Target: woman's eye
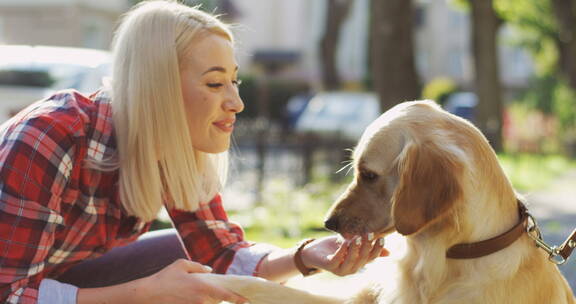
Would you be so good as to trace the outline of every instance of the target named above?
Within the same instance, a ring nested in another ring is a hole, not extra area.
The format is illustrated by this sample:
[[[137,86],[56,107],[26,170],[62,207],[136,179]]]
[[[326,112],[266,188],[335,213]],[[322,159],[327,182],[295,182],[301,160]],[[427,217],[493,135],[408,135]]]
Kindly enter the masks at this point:
[[[234,80],[231,82],[237,87],[241,85],[242,84],[242,80],[238,79]]]
[[[365,170],[364,170],[360,172],[361,178],[365,181],[370,182],[375,181],[378,177],[379,176],[375,173],[371,171]]]
[[[218,88],[224,85],[221,83],[207,83],[207,86],[211,88]]]

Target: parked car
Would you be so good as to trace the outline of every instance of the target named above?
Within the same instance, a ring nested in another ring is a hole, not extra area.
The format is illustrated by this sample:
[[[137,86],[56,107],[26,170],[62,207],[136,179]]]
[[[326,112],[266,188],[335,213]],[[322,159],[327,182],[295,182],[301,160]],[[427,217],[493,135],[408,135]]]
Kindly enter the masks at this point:
[[[377,95],[373,93],[363,92],[324,92],[316,95],[311,99],[296,122],[295,131],[302,134],[306,133],[310,133],[322,136],[337,136],[344,140],[354,141],[358,140],[366,127],[380,115],[379,103]]]
[[[478,98],[475,93],[471,92],[461,91],[463,92],[456,92],[449,95],[444,105],[444,109],[449,112],[456,115],[466,119],[472,122],[475,122],[475,110],[478,103]]]
[[[341,139],[354,141],[359,139],[365,128],[380,115],[379,101],[376,94],[368,92],[326,92],[315,95],[306,105],[295,124],[295,132],[302,134],[308,133],[323,136],[340,136]],[[463,92],[455,92],[449,96],[444,106],[447,111],[474,122],[475,116],[475,111],[478,101],[477,95],[472,92]]]
[[[310,100],[313,96],[313,94],[307,93],[302,94],[294,95],[288,101],[286,105],[286,110],[285,115],[286,126],[289,130],[293,130],[295,127],[297,122],[302,114],[306,108]]]
[[[103,77],[110,75],[110,54],[106,51],[89,49],[62,47],[34,46],[17,45],[0,45],[0,124],[6,120],[21,109],[34,102],[48,96],[58,89],[72,88],[84,93],[90,93],[99,88]]]

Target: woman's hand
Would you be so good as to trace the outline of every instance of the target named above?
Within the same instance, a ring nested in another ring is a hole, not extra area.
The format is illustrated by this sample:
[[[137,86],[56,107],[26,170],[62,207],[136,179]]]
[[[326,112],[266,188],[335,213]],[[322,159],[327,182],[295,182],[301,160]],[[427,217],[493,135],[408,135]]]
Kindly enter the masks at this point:
[[[205,304],[218,303],[225,301],[232,303],[248,303],[248,301],[240,296],[222,287],[214,285],[202,279],[202,273],[207,273],[212,272],[210,268],[188,260],[182,259],[176,261],[159,272],[153,275],[143,279],[149,295],[146,303],[168,303]]]
[[[373,241],[373,235],[369,234],[362,236],[356,236],[348,240],[344,240],[337,235],[331,236],[316,240],[307,245],[303,250],[302,255],[303,262],[307,267],[324,269],[340,276],[348,275],[356,272],[366,264],[372,261],[379,256],[388,256],[389,252],[383,248],[385,239],[381,238]]]

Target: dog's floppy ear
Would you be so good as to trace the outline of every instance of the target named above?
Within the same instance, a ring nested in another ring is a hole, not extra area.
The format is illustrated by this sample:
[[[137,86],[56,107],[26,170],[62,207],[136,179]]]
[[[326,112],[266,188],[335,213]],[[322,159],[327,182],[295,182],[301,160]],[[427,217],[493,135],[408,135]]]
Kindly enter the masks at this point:
[[[416,144],[412,143],[407,146],[400,157],[399,164],[400,176],[398,185],[392,196],[393,214],[396,230],[403,235],[409,235],[417,232],[429,223],[450,209],[454,203],[461,195],[462,191],[458,179],[462,170],[462,165],[456,157],[431,143],[424,143]]]

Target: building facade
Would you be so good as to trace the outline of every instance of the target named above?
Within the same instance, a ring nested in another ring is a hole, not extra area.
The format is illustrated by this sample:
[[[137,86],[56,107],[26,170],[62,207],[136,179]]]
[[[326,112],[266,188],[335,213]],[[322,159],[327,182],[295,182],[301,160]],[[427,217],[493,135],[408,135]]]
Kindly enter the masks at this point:
[[[190,4],[203,2],[215,7],[220,6],[234,12],[232,23],[237,24],[234,28],[238,43],[238,59],[244,73],[258,71],[258,60],[275,56],[287,61],[282,71],[284,77],[302,79],[311,83],[314,88],[320,81],[319,42],[323,33],[326,10],[326,0],[228,0],[196,1],[184,1]],[[0,44],[25,44],[70,46],[109,49],[114,29],[121,14],[129,8],[131,0],[0,0]],[[417,10],[414,35],[416,50],[415,58],[419,75],[423,84],[439,77],[447,77],[454,80],[462,89],[472,89],[474,70],[470,42],[469,14],[450,5],[449,0],[418,0],[414,2]],[[347,84],[362,83],[368,76],[368,27],[370,0],[354,0],[348,17],[343,26],[337,53],[337,67],[341,77]],[[502,29],[500,37],[500,55],[502,80],[505,88],[515,89],[525,87],[533,70],[531,60],[527,54],[509,43],[514,34],[508,29]]]
[[[83,47],[101,49],[109,49],[112,36],[115,26],[121,14],[126,11],[129,6],[128,1],[118,0],[100,0],[96,1],[82,0],[0,0],[0,44],[18,44],[64,46]]]
[[[298,53],[300,60],[289,70],[288,75],[294,75],[299,78],[303,77],[313,84],[320,83],[319,43],[324,29],[324,20],[326,9],[326,0],[309,1],[305,0],[238,0],[232,1],[239,13],[236,22],[241,25],[236,31],[240,44],[240,62],[245,66],[250,64],[252,55],[262,50]],[[468,13],[451,5],[449,0],[419,0],[415,2],[416,15],[414,36],[415,42],[415,60],[421,81],[424,85],[436,78],[445,77],[452,79],[463,90],[472,90],[474,79],[474,64],[471,50],[470,17]],[[354,0],[347,19],[343,25],[337,53],[337,67],[342,79],[349,83],[361,83],[368,75],[368,44],[370,0]],[[501,78],[505,89],[513,90],[526,87],[533,72],[533,63],[526,52],[510,43],[514,35],[513,31],[505,27],[500,31],[499,44]]]

